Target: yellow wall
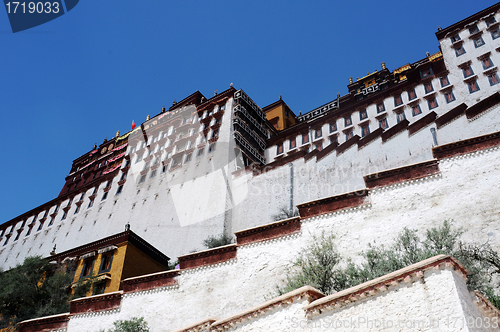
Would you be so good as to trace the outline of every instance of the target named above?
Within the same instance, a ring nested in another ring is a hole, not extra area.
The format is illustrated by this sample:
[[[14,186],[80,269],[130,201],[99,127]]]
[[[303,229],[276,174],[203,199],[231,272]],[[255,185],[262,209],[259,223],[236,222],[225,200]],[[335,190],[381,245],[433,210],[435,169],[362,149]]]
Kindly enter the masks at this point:
[[[111,280],[107,280],[106,285],[105,292],[112,292],[120,290],[120,284],[122,279],[122,275],[123,267],[127,249],[127,242],[125,242],[117,245],[118,248],[113,252],[113,257],[110,271],[100,274],[110,274]],[[92,271],[92,275],[99,276],[98,272],[100,267],[102,258],[102,254],[98,254],[93,258],[95,259]],[[77,282],[80,278],[84,264],[84,260],[79,260],[74,277],[73,282]]]
[[[144,253],[136,247],[129,243],[127,250],[125,262],[122,274],[122,279],[163,271],[167,270],[169,266],[165,266],[159,263]]]
[[[271,109],[267,111],[266,112],[266,119],[269,121],[274,120],[272,119],[278,118],[278,126],[277,130],[282,130],[287,128],[295,124],[295,119],[290,109],[287,117],[286,115],[286,107],[284,104],[280,104]],[[287,127],[286,123],[287,119],[290,123]]]
[[[92,273],[95,276],[109,274],[111,279],[106,281],[105,293],[117,291],[121,289],[121,280],[131,277],[133,277],[167,270],[169,268],[157,262],[130,243],[125,242],[117,245],[118,248],[113,252],[113,257],[110,271],[98,274],[102,259],[102,254],[97,254],[94,258],[94,263]],[[84,264],[84,260],[79,260],[77,266],[73,282],[77,282],[80,278]],[[92,295],[92,289],[87,296]]]

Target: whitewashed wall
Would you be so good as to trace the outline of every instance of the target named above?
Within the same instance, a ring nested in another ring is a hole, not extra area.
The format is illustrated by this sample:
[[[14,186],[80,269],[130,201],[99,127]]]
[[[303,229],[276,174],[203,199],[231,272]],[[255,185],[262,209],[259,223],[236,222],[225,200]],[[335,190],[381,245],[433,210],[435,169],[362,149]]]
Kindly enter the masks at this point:
[[[14,240],[22,221],[5,231],[12,234],[7,244],[5,236],[0,243],[0,267],[7,269],[22,261],[25,257],[37,254],[46,257],[56,245],[56,252],[64,251],[123,231],[128,222],[132,230],[172,259],[203,247],[203,240],[212,235],[229,234],[247,228],[271,222],[275,214],[290,206],[290,169],[289,164],[254,177],[251,173],[236,177],[231,174],[235,169],[231,124],[233,101],[231,97],[227,102],[216,151],[210,155],[207,151],[198,159],[195,154],[189,165],[172,172],[161,173],[161,165],[156,176],[140,183],[138,173],[142,168],[133,164],[121,194],[116,195],[119,177],[113,179],[107,200],[101,201],[105,184],[100,185],[93,207],[87,208],[92,189],[85,193],[80,211],[76,214],[74,201],[65,220],[61,220],[62,209],[68,202],[63,202],[52,226],[48,226],[49,217],[41,230],[37,232],[38,222],[34,227],[30,235],[26,236],[27,226],[33,219],[33,215],[25,221],[25,228],[19,239]],[[338,156],[334,152],[317,162],[315,157],[305,162],[303,158],[293,161],[293,205],[330,196],[363,189],[365,175],[432,159],[433,140],[430,130],[436,124],[432,124],[410,136],[405,130],[384,143],[380,137],[358,150],[357,144]],[[442,40],[441,46],[456,100],[449,104],[445,104],[437,78],[433,82],[440,105],[435,111],[440,115],[463,102],[471,106],[499,90],[500,84],[491,87],[477,57],[490,50],[494,66],[500,65],[500,54],[495,50],[500,44],[500,38],[493,40],[483,21],[478,21],[478,28],[483,31],[484,45],[476,49],[468,37],[468,29],[460,32],[467,53],[457,58],[448,37]],[[437,130],[437,140],[439,145],[498,131],[500,123],[500,107],[495,107],[477,118],[468,120],[464,115]],[[481,90],[470,94],[458,65],[470,60]],[[469,189],[469,197],[464,200],[466,204],[488,194],[486,190]],[[409,210],[397,209],[402,215],[412,214],[414,209],[419,209],[418,203],[405,203],[400,204]],[[396,234],[402,224],[391,219],[386,228],[390,236]],[[423,105],[422,114],[414,118],[409,116],[410,108],[406,105],[405,112],[412,123],[429,112]],[[268,161],[273,161],[276,147],[270,147],[267,152]],[[417,86],[417,96],[424,102],[422,86]],[[441,212],[439,220],[457,218]],[[376,110],[370,105],[368,109],[369,116],[374,118]],[[387,97],[386,107],[389,114],[392,97]],[[323,127],[323,137],[327,136],[329,130],[327,123]],[[494,164],[481,164],[483,168],[495,167]],[[403,92],[403,102],[408,104],[407,95]],[[342,133],[343,125],[338,123],[338,132]],[[354,127],[359,117],[353,115]],[[49,216],[54,212],[55,206],[48,211]],[[390,126],[395,125],[391,113]],[[354,227],[348,233],[358,233]],[[216,165],[221,163],[227,165],[221,168]],[[435,220],[434,215],[425,217]],[[388,209],[395,209],[391,203]],[[472,214],[471,220],[478,219]]]
[[[441,225],[444,220],[453,220],[456,227],[464,227],[464,240],[482,242],[489,240],[495,249],[500,250],[500,226],[498,219],[500,204],[497,198],[500,194],[500,150],[495,148],[461,157],[440,161],[441,174],[410,184],[384,187],[369,194],[370,203],[360,209],[343,211],[304,220],[300,233],[289,238],[239,247],[236,259],[218,266],[180,272],[177,288],[148,293],[139,293],[124,296],[120,312],[101,316],[74,316],[69,323],[69,331],[97,331],[102,328],[109,328],[114,320],[129,318],[133,316],[144,316],[155,331],[166,326],[173,330],[212,316],[223,318],[258,304],[271,297],[277,284],[283,279],[284,273],[303,247],[324,231],[336,233],[337,247],[345,258],[359,259],[358,253],[367,249],[369,243],[390,244],[395,235],[406,227],[418,229],[422,236],[427,229]],[[416,285],[416,297],[423,288],[431,286]],[[432,311],[441,310],[438,302]],[[390,296],[399,297],[399,291]]]

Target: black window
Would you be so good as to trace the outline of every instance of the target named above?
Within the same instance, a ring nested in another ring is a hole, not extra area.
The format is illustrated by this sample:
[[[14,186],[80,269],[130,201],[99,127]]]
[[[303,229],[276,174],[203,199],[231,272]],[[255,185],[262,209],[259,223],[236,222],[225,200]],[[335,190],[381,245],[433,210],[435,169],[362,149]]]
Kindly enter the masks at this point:
[[[99,269],[99,273],[108,272],[110,271],[113,258],[113,253],[105,253],[103,254],[102,254],[100,267]]]
[[[90,259],[86,259],[83,264],[81,275],[81,278],[89,277],[92,273],[94,263],[94,259],[92,258]]]

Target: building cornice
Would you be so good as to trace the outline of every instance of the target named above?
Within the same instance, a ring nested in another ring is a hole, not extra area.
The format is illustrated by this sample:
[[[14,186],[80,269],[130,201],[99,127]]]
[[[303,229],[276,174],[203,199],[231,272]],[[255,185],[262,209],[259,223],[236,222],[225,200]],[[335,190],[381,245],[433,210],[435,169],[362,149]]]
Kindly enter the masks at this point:
[[[462,20],[446,28],[442,29],[435,33],[436,36],[439,41],[449,36],[447,34],[464,29],[467,25],[481,19],[491,13],[494,13],[500,10],[500,3],[491,6]]]

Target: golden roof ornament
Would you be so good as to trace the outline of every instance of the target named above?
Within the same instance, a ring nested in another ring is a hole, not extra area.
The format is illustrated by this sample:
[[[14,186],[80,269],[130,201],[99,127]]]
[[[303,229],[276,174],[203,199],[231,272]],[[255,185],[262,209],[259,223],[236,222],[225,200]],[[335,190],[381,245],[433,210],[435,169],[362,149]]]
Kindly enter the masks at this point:
[[[353,80],[352,77],[349,77],[349,84],[353,84]]]
[[[116,133],[116,137],[119,137],[120,133],[118,130]]]
[[[150,120],[150,115],[147,115],[146,121]]]
[[[385,70],[386,69],[386,65],[385,62],[382,62],[381,66],[382,64],[382,69]]]

